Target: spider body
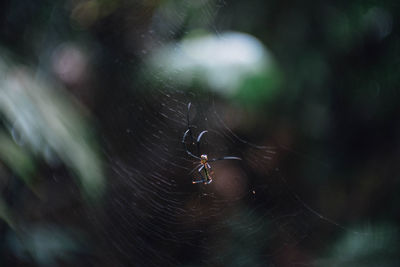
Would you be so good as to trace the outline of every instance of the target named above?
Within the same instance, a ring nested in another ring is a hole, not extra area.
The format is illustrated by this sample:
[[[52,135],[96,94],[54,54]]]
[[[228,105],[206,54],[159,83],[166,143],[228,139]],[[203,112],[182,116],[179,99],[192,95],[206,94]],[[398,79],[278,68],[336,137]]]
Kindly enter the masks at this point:
[[[207,163],[208,159],[208,156],[204,154],[200,156],[201,160],[202,161],[200,161],[202,165],[203,163],[203,165]]]
[[[198,171],[201,175],[203,179],[199,180],[193,180],[192,182],[193,184],[202,182],[205,184],[209,184],[212,182],[211,171],[211,167],[208,163],[208,157],[206,154],[202,154],[200,157],[200,164],[195,168],[200,167],[198,170]]]
[[[211,167],[209,162],[213,162],[221,160],[240,160],[242,158],[229,156],[220,158],[215,158],[208,160],[207,154],[200,154],[200,144],[201,138],[208,132],[207,130],[201,131],[196,140],[197,152],[197,156],[189,150],[187,146],[186,140],[189,135],[190,139],[190,145],[194,144],[193,134],[191,128],[193,127],[189,123],[189,114],[191,103],[188,104],[187,125],[187,129],[184,134],[182,140],[186,153],[193,158],[198,160],[197,165],[190,173],[193,173],[196,169],[202,178],[198,179],[193,179],[192,183],[195,184],[200,183],[209,184],[212,182],[211,171]]]

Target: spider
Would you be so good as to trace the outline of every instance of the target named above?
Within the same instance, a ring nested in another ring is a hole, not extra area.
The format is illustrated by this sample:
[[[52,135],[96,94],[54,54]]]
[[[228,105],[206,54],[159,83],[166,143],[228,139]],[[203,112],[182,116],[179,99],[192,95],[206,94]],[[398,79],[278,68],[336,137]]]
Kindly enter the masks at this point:
[[[189,101],[187,108],[188,109],[187,114],[187,129],[184,134],[182,140],[186,153],[193,158],[199,160],[197,165],[191,172],[191,173],[197,170],[201,177],[200,179],[194,180],[191,182],[194,184],[200,183],[209,184],[213,181],[211,175],[211,167],[209,163],[218,161],[223,160],[242,160],[241,158],[232,156],[227,156],[219,158],[214,158],[209,160],[207,154],[200,154],[200,144],[201,138],[209,131],[204,130],[199,134],[196,140],[197,152],[198,155],[193,154],[188,148],[186,142],[187,137],[190,136],[190,144],[194,144],[193,134],[191,129],[192,127],[189,122],[189,115],[191,104]]]

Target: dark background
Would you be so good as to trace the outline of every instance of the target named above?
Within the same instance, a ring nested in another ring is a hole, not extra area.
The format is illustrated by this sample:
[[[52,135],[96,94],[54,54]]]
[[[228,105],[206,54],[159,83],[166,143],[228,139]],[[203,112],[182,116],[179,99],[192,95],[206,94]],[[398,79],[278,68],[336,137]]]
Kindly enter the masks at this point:
[[[69,1],[3,1],[0,7],[0,119],[0,218],[0,266],[398,266],[399,232],[399,129],[400,42],[398,17],[400,10],[396,1],[150,1],[73,0]],[[188,123],[188,117],[195,139],[201,130],[209,130],[201,144],[201,151],[210,157],[237,156],[241,161],[220,161],[212,164],[214,182],[209,185],[191,184],[198,174],[191,171],[197,162],[187,154],[181,142]],[[243,66],[236,62],[220,65],[218,54],[241,55],[248,48],[228,50],[232,41],[226,33],[246,33],[244,40],[257,40],[265,54],[258,61]],[[188,50],[191,42],[200,45],[194,54]],[[214,41],[210,47],[200,43],[208,38]],[[212,82],[230,81],[219,87]],[[218,47],[215,40],[228,40]],[[203,58],[194,65],[189,65],[197,57]]]

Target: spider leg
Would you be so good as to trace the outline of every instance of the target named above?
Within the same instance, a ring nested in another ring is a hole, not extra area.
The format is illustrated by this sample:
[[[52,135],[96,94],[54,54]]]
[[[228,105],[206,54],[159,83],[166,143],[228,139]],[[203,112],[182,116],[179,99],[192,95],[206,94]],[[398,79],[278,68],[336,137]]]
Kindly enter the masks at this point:
[[[197,152],[199,156],[200,154],[200,142],[203,135],[209,131],[205,130],[201,132],[198,136],[196,144],[197,144]]]
[[[186,130],[184,134],[182,139],[182,143],[187,154],[192,157],[200,160],[200,157],[196,156],[192,153],[189,150],[187,146],[186,141],[187,136],[190,132],[191,135],[191,130],[190,128]]]
[[[205,170],[206,176],[208,179],[206,179],[204,183],[207,184],[209,184],[213,181],[211,175],[210,176],[209,172],[211,168],[211,166],[207,163],[206,162],[206,166]]]
[[[188,155],[196,159],[200,159],[201,158],[197,156],[192,153],[188,148],[186,142],[187,137],[189,134],[190,139],[190,143],[191,145],[194,144],[193,134],[191,129],[194,126],[190,125],[190,120],[189,113],[190,115],[191,102],[189,102],[187,106],[187,129],[184,134],[182,140],[183,145],[185,150]]]
[[[196,169],[202,166],[202,164],[198,164],[195,168],[194,166],[194,170],[193,168],[189,173],[189,175],[191,175],[195,172],[194,171],[198,170]]]
[[[207,161],[209,162],[213,162],[223,160],[242,160],[241,158],[232,156],[225,156],[227,157],[215,158]]]
[[[192,126],[190,124],[190,117],[189,117],[191,106],[191,102],[189,102],[187,106],[187,128],[189,131],[191,144],[195,143],[194,142],[193,139],[193,135],[191,129]]]
[[[191,106],[191,102],[189,102],[187,106],[187,124],[189,128],[189,120],[190,122],[189,118],[189,114]]]
[[[193,184],[205,182],[207,180],[205,179],[204,178],[204,177],[201,171],[204,169],[204,165],[200,165],[202,166],[198,169],[199,174],[200,172],[201,178],[200,180],[193,180],[192,182]]]

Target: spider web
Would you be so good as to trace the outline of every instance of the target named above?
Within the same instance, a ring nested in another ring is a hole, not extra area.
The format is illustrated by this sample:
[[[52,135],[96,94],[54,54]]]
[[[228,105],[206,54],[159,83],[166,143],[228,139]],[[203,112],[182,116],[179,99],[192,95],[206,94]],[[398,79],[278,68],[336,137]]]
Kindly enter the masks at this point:
[[[268,145],[260,146],[248,142],[240,138],[227,127],[217,109],[213,99],[202,100],[203,96],[183,91],[167,88],[155,90],[148,94],[137,96],[134,101],[122,109],[128,118],[128,125],[113,125],[114,138],[124,145],[117,152],[112,145],[105,150],[108,155],[111,174],[105,224],[101,224],[103,240],[110,262],[120,262],[124,265],[134,262],[139,266],[149,266],[189,264],[211,265],[224,264],[256,264],[273,262],[309,237],[314,226],[329,220],[310,208],[291,190],[274,162],[280,150]],[[187,128],[187,105],[190,100],[193,106],[189,116],[195,139],[199,132],[205,129],[209,131],[201,141],[201,153],[207,153],[210,159],[225,156],[234,156],[241,157],[242,161],[221,161],[210,163],[214,171],[212,175],[214,180],[211,185],[191,184],[196,174],[191,171],[198,161],[188,156],[181,142],[183,134]]]
[[[127,266],[133,263],[137,266],[255,266],[272,264],[282,258],[294,256],[290,254],[311,236],[313,228],[329,221],[306,204],[289,186],[279,168],[276,158],[280,155],[280,148],[271,141],[258,146],[242,138],[227,126],[226,119],[229,115],[224,113],[224,103],[212,94],[194,90],[184,90],[176,87],[153,72],[149,76],[155,80],[161,80],[161,85],[156,86],[148,81],[131,80],[127,74],[121,74],[127,86],[133,83],[137,89],[133,90],[110,103],[109,118],[104,125],[104,152],[107,156],[110,171],[106,210],[102,219],[92,218],[98,234],[99,243],[106,252],[100,257],[106,262]],[[197,173],[190,173],[198,162],[187,155],[181,141],[187,126],[187,115],[193,128],[194,138],[203,130],[209,131],[201,141],[201,153],[207,154],[209,158],[229,156],[241,157],[243,161],[222,161],[211,163],[214,181],[211,185],[191,184]],[[203,13],[206,17],[214,15],[214,8],[209,7]],[[160,43],[165,42],[173,37],[160,34]],[[188,114],[188,102],[193,104]],[[167,25],[172,29],[177,25]]]

